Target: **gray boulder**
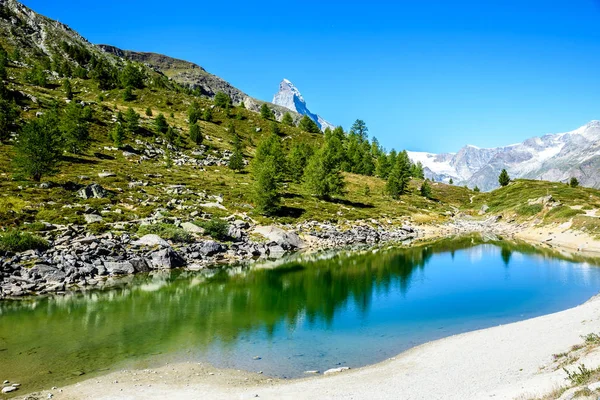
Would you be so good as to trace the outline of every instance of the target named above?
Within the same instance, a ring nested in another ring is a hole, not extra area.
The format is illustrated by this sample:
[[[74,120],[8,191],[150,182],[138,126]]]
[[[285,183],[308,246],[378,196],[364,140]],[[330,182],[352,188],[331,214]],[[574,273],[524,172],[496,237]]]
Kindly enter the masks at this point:
[[[226,247],[224,246],[220,243],[213,241],[208,240],[210,241],[205,241],[199,246],[198,251],[200,253],[205,256],[210,256],[226,251]]]
[[[136,273],[141,272],[147,272],[151,270],[151,264],[149,260],[142,258],[134,258],[129,261],[132,265]]]
[[[30,275],[34,277],[38,276],[47,282],[51,282],[62,283],[66,277],[66,273],[60,269],[55,267],[43,264],[38,264],[30,269]]]
[[[281,246],[285,249],[296,248],[302,248],[306,245],[304,243],[296,233],[292,232],[288,232],[280,228],[273,226],[259,226],[254,229],[254,232],[263,236],[271,241],[275,242]]]
[[[108,192],[99,184],[93,183],[83,188],[77,193],[79,197],[84,199],[97,198],[105,198],[108,196]]]
[[[181,224],[181,228],[187,232],[191,233],[200,234],[200,235],[204,234],[204,229],[190,222],[185,222]]]
[[[155,252],[152,254],[151,259],[152,268],[157,269],[168,269],[181,267],[185,265],[185,260],[176,252],[170,248],[166,248]]]
[[[84,214],[84,218],[87,224],[89,224],[103,221],[103,219],[100,215],[94,214]]]
[[[135,269],[131,262],[126,261],[124,262],[104,262],[104,266],[107,272],[113,275],[122,275],[133,274],[135,271]]]
[[[169,243],[167,242],[159,236],[155,234],[148,234],[133,242],[134,245],[139,246],[150,246],[170,247]]]

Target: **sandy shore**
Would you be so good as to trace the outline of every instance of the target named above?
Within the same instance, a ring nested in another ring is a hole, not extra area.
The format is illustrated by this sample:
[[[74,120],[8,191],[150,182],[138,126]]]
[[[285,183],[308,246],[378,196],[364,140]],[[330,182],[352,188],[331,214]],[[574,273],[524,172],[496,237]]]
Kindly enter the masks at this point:
[[[122,371],[91,379],[66,387],[39,394],[40,398],[47,398],[47,393],[52,393],[55,399],[246,399],[254,398],[269,399],[458,399],[524,399],[547,393],[567,383],[564,372],[554,364],[552,355],[567,351],[574,345],[582,343],[582,335],[600,331],[600,298],[594,298],[583,305],[561,312],[515,323],[454,336],[422,345],[403,353],[392,359],[375,365],[331,375],[290,381],[272,380],[260,375],[236,371],[217,370],[210,367],[197,364],[170,365],[154,370]],[[571,368],[582,362],[589,368],[600,366],[600,352],[592,351]]]

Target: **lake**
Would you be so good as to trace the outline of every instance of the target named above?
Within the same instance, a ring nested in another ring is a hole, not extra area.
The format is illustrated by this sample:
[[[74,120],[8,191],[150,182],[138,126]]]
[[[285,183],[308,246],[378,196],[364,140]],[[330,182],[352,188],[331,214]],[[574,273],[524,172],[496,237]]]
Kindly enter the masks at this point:
[[[199,272],[165,271],[128,277],[128,285],[108,290],[0,303],[0,380],[22,383],[21,393],[61,385],[118,368],[140,368],[169,362],[188,361],[208,362],[218,367],[242,369],[279,377],[301,377],[308,370],[324,370],[341,366],[357,367],[382,361],[418,344],[455,334],[517,321],[566,309],[581,304],[600,291],[600,269],[588,260],[571,260],[522,244],[503,242],[482,243],[479,239],[468,237],[408,248],[392,248],[353,252],[324,253],[292,258],[282,262]]]

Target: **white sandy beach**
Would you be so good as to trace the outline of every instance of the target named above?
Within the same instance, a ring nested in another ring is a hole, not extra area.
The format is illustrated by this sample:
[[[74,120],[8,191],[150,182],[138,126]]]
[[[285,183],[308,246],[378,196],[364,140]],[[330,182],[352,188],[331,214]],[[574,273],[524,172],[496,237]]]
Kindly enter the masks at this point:
[[[236,371],[224,371],[196,364],[169,365],[156,370],[132,371],[121,371],[52,391],[55,399],[247,399],[411,399],[524,399],[548,393],[566,383],[564,370],[556,369],[552,355],[567,351],[572,346],[583,342],[582,335],[600,331],[600,298],[596,297],[583,305],[561,312],[511,324],[463,334],[425,344],[405,352],[390,360],[374,365],[337,374],[289,381],[272,380],[260,375]],[[571,369],[583,362],[589,368],[600,366],[600,352],[593,351],[571,366]],[[46,399],[47,391],[41,394]]]

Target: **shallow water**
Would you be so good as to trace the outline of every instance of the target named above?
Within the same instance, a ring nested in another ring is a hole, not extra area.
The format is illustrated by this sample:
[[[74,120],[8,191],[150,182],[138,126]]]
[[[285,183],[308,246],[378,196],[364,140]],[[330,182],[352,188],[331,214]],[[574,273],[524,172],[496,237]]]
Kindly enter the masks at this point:
[[[454,334],[525,319],[566,309],[582,303],[600,291],[600,269],[587,262],[573,262],[539,252],[528,246],[507,244],[479,244],[470,237],[421,247],[323,255],[318,258],[293,260],[276,267],[233,268],[225,271],[196,273],[173,271],[133,277],[133,284],[117,289],[59,297],[0,303],[0,380],[22,383],[24,392],[68,383],[106,370],[177,361],[208,361],[216,366],[259,371],[272,376],[299,377],[307,370],[324,370],[339,366],[357,367],[381,361],[418,344]]]

